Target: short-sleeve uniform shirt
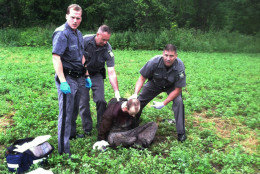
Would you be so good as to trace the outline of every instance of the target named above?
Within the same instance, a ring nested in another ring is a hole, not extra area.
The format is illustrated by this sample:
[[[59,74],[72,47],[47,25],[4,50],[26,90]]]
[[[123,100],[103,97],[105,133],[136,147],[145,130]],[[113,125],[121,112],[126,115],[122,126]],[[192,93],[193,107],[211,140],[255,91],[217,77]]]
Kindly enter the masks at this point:
[[[78,29],[74,32],[71,28],[66,22],[65,24],[57,28],[54,32],[52,38],[52,44],[53,46],[52,53],[60,56],[62,62],[63,68],[69,69],[77,71],[84,71],[84,67],[82,63],[83,52],[84,46],[83,38],[82,34]]]
[[[113,67],[114,65],[114,56],[113,54],[111,45],[108,43],[105,45],[101,47],[96,46],[95,37],[97,36],[95,35],[91,36],[84,36],[84,55],[86,59],[88,70],[90,72],[100,72],[105,66],[105,62],[108,68],[109,67]]]
[[[174,61],[173,65],[169,68],[166,68],[163,61],[163,57],[161,55],[157,56],[156,56],[150,60],[144,65],[140,71],[140,73],[144,78],[148,78],[149,82],[150,81],[156,86],[160,88],[167,88],[174,87],[181,88],[186,86],[186,81],[185,68],[183,62],[178,58]]]

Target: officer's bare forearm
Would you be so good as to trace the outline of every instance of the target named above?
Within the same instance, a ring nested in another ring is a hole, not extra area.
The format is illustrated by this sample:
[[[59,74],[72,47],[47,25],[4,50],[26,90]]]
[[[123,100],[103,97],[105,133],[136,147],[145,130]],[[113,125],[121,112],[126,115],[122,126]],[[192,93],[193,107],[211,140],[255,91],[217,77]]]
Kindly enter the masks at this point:
[[[118,91],[119,90],[118,86],[118,82],[116,73],[114,67],[108,67],[108,74],[110,83],[114,90],[114,91]]]
[[[115,91],[119,91],[118,85],[117,76],[111,76],[113,77],[109,76],[110,83],[114,90]]]
[[[143,85],[146,80],[146,78],[145,78],[141,75],[136,83],[134,95],[135,93],[137,96],[140,91]]]
[[[178,96],[179,96],[182,90],[182,88],[175,88],[168,96],[163,102],[164,105],[166,105]]]
[[[56,54],[53,54],[53,64],[56,74],[57,74],[60,81],[61,82],[66,82],[65,75],[64,77],[63,67],[60,56]]]

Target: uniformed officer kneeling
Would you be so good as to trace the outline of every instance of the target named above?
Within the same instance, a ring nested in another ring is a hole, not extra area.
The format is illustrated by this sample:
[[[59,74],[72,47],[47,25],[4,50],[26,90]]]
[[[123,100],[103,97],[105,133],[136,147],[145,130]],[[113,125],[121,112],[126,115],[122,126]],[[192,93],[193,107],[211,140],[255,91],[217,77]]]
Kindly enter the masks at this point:
[[[138,98],[141,103],[141,107],[140,112],[135,116],[139,119],[143,108],[154,98],[162,92],[166,92],[169,96],[162,102],[156,102],[151,106],[157,109],[161,109],[165,106],[170,102],[173,101],[172,109],[174,112],[176,124],[176,127],[178,135],[178,140],[182,142],[186,140],[184,120],[184,107],[182,97],[182,88],[186,86],[186,81],[185,68],[183,63],[177,56],[177,51],[176,46],[171,44],[167,44],[164,49],[163,55],[156,56],[150,60],[144,65],[140,71],[141,76],[139,78],[136,84],[134,94],[129,98],[137,98],[138,93],[141,89],[143,87],[142,91],[138,97]],[[147,78],[148,82],[143,86],[143,85]]]

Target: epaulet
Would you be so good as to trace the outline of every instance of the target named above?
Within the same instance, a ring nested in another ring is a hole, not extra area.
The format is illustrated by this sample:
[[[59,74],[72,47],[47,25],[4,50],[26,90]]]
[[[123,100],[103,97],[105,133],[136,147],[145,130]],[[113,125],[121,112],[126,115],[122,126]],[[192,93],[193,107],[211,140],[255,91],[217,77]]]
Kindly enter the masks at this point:
[[[54,32],[60,31],[64,31],[66,29],[65,24],[61,25],[60,27],[56,28]]]
[[[96,35],[94,34],[87,34],[83,36],[83,39],[88,38],[92,38],[90,37]]]

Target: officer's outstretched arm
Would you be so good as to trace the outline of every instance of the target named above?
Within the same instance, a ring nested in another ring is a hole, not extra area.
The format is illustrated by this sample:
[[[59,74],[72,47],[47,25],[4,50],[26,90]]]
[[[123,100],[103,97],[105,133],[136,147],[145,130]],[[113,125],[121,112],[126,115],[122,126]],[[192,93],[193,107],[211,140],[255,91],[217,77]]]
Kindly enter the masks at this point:
[[[140,91],[143,85],[146,80],[146,78],[141,75],[136,83],[134,95],[138,95],[138,94]]]
[[[179,96],[182,91],[182,88],[175,88],[168,96],[163,102],[164,105],[166,105],[178,96]]]
[[[115,96],[117,99],[118,101],[120,97],[120,95],[118,85],[117,76],[115,70],[115,68],[113,67],[108,67],[108,74],[110,83],[113,88],[115,92]]]
[[[109,80],[114,90],[114,91],[118,91],[119,90],[118,87],[117,74],[116,76],[115,68],[113,67],[108,67],[108,72]]]

